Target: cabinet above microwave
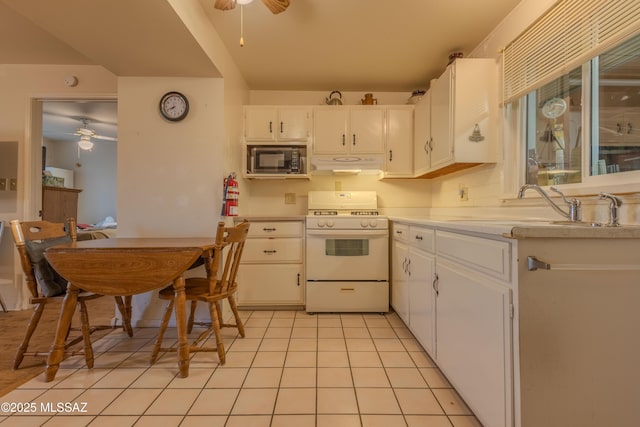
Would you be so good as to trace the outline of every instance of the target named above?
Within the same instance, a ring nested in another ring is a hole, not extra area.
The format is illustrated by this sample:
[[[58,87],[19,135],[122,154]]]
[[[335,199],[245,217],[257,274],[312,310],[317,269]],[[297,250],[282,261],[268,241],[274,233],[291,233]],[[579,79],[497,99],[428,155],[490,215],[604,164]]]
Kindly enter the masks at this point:
[[[284,145],[244,144],[244,176],[248,178],[276,178],[280,179],[285,178],[293,179],[308,178],[307,151],[307,145],[294,145],[290,144]]]

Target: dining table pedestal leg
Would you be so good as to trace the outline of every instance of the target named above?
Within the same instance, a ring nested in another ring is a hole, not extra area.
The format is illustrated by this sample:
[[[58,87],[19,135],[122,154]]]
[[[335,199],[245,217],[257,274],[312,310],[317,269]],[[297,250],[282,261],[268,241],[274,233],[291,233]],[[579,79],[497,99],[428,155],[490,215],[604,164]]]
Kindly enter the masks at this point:
[[[184,378],[188,377],[189,373],[189,356],[190,350],[187,330],[186,307],[185,281],[184,276],[179,276],[173,283],[175,295],[175,305],[174,303],[176,325],[178,340],[178,359],[179,377]]]
[[[65,342],[77,304],[79,289],[69,283],[67,290],[62,306],[57,326],[55,337],[48,355],[45,376],[45,382],[53,381],[59,368],[60,364],[64,357],[65,349]]]

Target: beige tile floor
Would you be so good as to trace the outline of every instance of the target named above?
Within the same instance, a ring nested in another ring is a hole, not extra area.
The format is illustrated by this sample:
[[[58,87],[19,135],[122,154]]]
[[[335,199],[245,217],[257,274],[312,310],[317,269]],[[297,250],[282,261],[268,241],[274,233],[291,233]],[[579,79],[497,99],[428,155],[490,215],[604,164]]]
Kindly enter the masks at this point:
[[[93,344],[96,356],[94,369],[86,369],[82,356],[66,359],[53,382],[45,383],[42,375],[1,398],[1,402],[20,411],[10,414],[4,405],[0,414],[1,426],[133,426],[220,426],[323,427],[380,426],[475,427],[481,425],[430,358],[395,314],[325,314],[309,315],[301,311],[243,311],[247,336],[241,339],[234,328],[224,329],[227,363],[221,366],[215,353],[196,353],[191,357],[189,378],[176,378],[176,353],[165,353],[154,366],[149,366],[150,353],[157,330],[153,328],[137,329],[132,339],[116,331]],[[175,330],[169,330],[165,345],[175,338]],[[51,410],[60,405],[61,411]]]

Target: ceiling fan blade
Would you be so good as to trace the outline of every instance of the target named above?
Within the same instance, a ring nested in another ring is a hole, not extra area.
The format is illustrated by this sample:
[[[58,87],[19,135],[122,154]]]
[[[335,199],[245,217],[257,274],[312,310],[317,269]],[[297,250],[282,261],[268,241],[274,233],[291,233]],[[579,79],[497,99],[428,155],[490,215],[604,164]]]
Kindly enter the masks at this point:
[[[225,11],[225,10],[229,10],[234,9],[236,3],[235,0],[215,0],[214,7],[217,9]]]
[[[117,138],[113,137],[106,136],[100,135],[94,135],[91,137],[97,139],[102,140],[113,141],[117,141]]]
[[[262,1],[269,10],[274,14],[278,14],[286,10],[290,3],[290,1],[288,0],[262,0]]]

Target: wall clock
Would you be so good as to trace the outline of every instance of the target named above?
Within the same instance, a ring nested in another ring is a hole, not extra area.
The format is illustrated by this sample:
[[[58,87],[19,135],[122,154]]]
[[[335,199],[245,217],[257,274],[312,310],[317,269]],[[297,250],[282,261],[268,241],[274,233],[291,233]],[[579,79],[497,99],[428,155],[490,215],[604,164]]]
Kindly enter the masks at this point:
[[[159,108],[161,113],[164,118],[170,121],[175,122],[183,120],[187,115],[189,111],[189,105],[187,97],[179,92],[174,91],[164,94],[162,97],[159,104]]]

